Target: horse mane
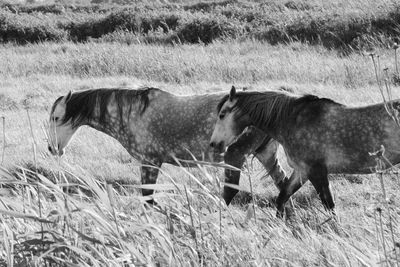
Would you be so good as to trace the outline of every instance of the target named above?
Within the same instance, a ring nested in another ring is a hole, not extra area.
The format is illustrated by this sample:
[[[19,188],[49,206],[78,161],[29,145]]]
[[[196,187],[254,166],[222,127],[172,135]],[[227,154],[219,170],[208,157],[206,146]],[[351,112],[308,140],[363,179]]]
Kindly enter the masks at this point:
[[[158,90],[160,89],[149,87],[143,87],[135,90],[129,89],[106,89],[104,88],[87,90],[73,93],[66,104],[66,110],[64,118],[62,119],[62,123],[67,123],[70,119],[73,127],[77,127],[86,121],[90,121],[93,118],[96,108],[99,112],[99,122],[104,124],[107,120],[108,111],[107,107],[110,101],[114,97],[117,107],[118,115],[122,120],[124,109],[129,104],[129,115],[131,112],[133,105],[139,103],[139,111],[141,116],[145,111],[149,104],[149,93],[154,90]],[[52,114],[57,104],[61,101],[62,97],[60,97],[54,103],[51,112]]]
[[[309,94],[301,96],[296,96],[281,92],[270,91],[260,92],[254,91],[256,92],[237,92],[234,97],[237,101],[233,108],[237,108],[241,111],[236,115],[239,117],[248,114],[255,125],[259,128],[276,128],[280,123],[285,122],[297,115],[303,109],[312,106],[313,110],[317,114],[326,103],[341,105],[330,99],[326,98],[320,98],[317,96]],[[225,95],[220,101],[217,106],[217,111],[219,112],[225,102],[229,99],[229,95]]]

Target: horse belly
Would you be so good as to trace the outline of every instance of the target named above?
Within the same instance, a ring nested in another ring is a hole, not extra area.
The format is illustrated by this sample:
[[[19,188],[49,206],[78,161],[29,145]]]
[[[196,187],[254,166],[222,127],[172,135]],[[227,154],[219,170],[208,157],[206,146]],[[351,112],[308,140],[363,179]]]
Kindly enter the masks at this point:
[[[377,163],[374,157],[370,156],[370,155],[367,151],[362,152],[356,151],[358,152],[352,154],[340,153],[328,153],[327,162],[328,172],[334,174],[366,174],[374,172]]]
[[[176,160],[174,159],[189,160],[191,161],[194,160],[210,162],[218,162],[223,161],[223,156],[219,153],[213,153],[208,147],[208,142],[185,142],[166,151],[167,157],[166,162],[176,164]]]

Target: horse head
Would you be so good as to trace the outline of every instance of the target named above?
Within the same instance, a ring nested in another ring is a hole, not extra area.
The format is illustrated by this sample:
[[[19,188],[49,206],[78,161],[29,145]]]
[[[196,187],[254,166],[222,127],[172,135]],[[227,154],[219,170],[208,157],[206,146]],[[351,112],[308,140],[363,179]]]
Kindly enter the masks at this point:
[[[236,107],[237,101],[236,88],[232,86],[230,93],[222,98],[217,107],[218,116],[216,124],[211,138],[210,145],[215,150],[219,152],[225,151],[226,147],[230,145],[240,133],[242,133],[245,128],[250,125],[249,117],[239,111]]]
[[[68,102],[70,101],[72,96],[71,90],[68,94],[57,99],[54,103],[51,110],[49,119],[48,128],[48,148],[50,152],[54,155],[63,155],[65,148],[68,144],[78,127],[74,127],[70,119],[66,121],[66,115]]]

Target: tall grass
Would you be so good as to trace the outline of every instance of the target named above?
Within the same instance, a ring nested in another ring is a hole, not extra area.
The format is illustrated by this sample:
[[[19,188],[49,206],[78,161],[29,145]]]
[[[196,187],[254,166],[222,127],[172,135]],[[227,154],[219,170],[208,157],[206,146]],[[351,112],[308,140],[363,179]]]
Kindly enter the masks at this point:
[[[329,224],[324,223],[325,217],[317,200],[307,207],[297,207],[300,220],[289,225],[274,217],[274,208],[255,208],[257,220],[250,220],[240,208],[226,209],[214,182],[219,180],[209,169],[201,166],[197,175],[185,171],[190,182],[176,179],[175,174],[163,173],[172,184],[161,184],[146,187],[158,190],[155,196],[160,206],[152,208],[146,206],[144,198],[110,186],[94,178],[83,170],[72,173],[62,168],[47,171],[54,174],[50,178],[39,172],[20,166],[12,172],[1,168],[2,200],[0,209],[3,241],[0,252],[4,264],[25,265],[38,265],[57,266],[71,264],[83,266],[123,266],[127,264],[144,265],[194,266],[239,265],[243,266],[294,265],[372,266],[379,263],[373,228],[374,224],[362,224],[373,219],[361,214],[359,223],[353,224],[345,217],[340,225],[333,222]],[[388,243],[391,237],[383,236]],[[40,185],[40,192],[35,185]],[[42,210],[40,214],[39,200]]]
[[[393,214],[392,206],[386,192],[386,188],[383,174],[385,169],[391,167],[398,177],[399,170],[385,157],[385,148],[382,144],[381,147],[378,151],[370,152],[371,156],[375,157],[377,164],[375,168],[376,175],[380,182],[382,193],[382,197],[380,203],[377,204],[376,211],[374,215],[377,235],[378,247],[382,248],[383,259],[381,261],[386,263],[387,266],[399,266],[399,254],[400,252],[398,243],[396,230],[393,226],[397,219]],[[381,95],[386,111],[399,127],[400,130],[400,121],[399,112],[393,103],[392,82],[397,83],[399,74],[398,71],[397,52],[398,46],[396,43],[393,48],[394,50],[394,60],[395,72],[389,76],[389,67],[386,67],[381,71],[380,55],[373,52],[369,54],[371,58],[379,91]],[[385,239],[385,232],[390,234],[392,240],[389,244]],[[388,222],[384,225],[383,221],[385,217]],[[379,221],[377,218],[378,215]]]
[[[68,152],[62,160],[53,160],[46,152],[46,144],[41,131],[42,120],[47,120],[49,107],[56,98],[71,89],[75,90],[98,87],[118,87],[150,84],[178,94],[199,93],[227,90],[233,83],[263,90],[282,84],[296,85],[293,90],[298,93],[312,93],[326,96],[347,104],[363,104],[381,101],[369,57],[357,52],[346,55],[318,46],[311,46],[296,42],[275,46],[255,41],[235,42],[214,41],[210,44],[164,46],[144,44],[140,36],[121,33],[120,38],[131,41],[119,43],[43,43],[20,46],[9,44],[0,46],[0,116],[3,116],[1,147],[3,167],[0,172],[0,264],[7,266],[47,265],[110,266],[140,265],[163,266],[372,266],[398,263],[395,252],[398,245],[399,183],[397,175],[382,172],[386,197],[383,203],[380,181],[373,176],[362,175],[356,179],[331,177],[337,206],[338,222],[334,221],[325,212],[315,191],[307,184],[294,198],[296,217],[287,222],[276,219],[272,202],[277,193],[269,178],[263,179],[264,172],[258,164],[242,174],[241,191],[233,206],[226,207],[221,200],[222,170],[201,165],[191,170],[163,165],[158,184],[146,187],[156,189],[157,207],[148,207],[138,192],[141,186],[137,185],[140,177],[136,164],[117,142],[89,129],[82,129],[73,140]],[[320,7],[301,1],[269,4],[275,8],[315,11]],[[366,1],[330,1],[319,5],[345,9],[352,5],[363,6]],[[382,67],[393,63],[393,50],[382,49],[380,59]],[[239,14],[230,6],[219,10],[226,17],[242,15],[241,19],[251,18],[251,14]],[[210,5],[197,4],[186,8],[194,10],[208,9]],[[37,149],[32,149],[32,136],[36,137]],[[155,39],[165,33],[153,32]],[[256,197],[249,197],[249,191],[253,192]],[[393,90],[393,98],[400,94]],[[29,118],[24,108],[29,108]]]
[[[170,46],[137,44],[133,45],[119,44],[99,44],[95,43],[77,44],[72,43],[56,44],[43,44],[23,46],[16,46],[8,45],[0,46],[0,75],[7,77],[20,78],[28,78],[37,75],[63,75],[81,78],[112,76],[127,76],[137,79],[176,84],[190,84],[202,82],[251,84],[278,81],[301,84],[320,84],[326,86],[335,85],[351,90],[374,84],[375,79],[369,65],[370,58],[360,53],[351,54],[347,57],[343,57],[334,51],[320,47],[312,47],[297,43],[293,43],[287,46],[273,46],[254,41],[246,42],[233,42],[228,45],[217,42],[211,45],[192,45]],[[381,59],[382,64],[392,64],[392,51],[383,49]]]
[[[3,265],[11,266],[26,265],[56,266],[72,264],[83,266],[123,266],[127,264],[163,266],[236,266],[311,266],[373,266],[381,264],[386,254],[393,263],[394,255],[388,246],[385,254],[379,249],[382,243],[392,244],[392,236],[387,232],[388,216],[377,217],[379,228],[384,230],[377,243],[375,225],[376,204],[381,202],[380,184],[365,176],[362,184],[353,184],[343,179],[331,182],[337,199],[337,212],[340,223],[328,219],[331,214],[326,214],[315,191],[308,185],[294,197],[296,219],[287,223],[276,218],[272,203],[275,192],[272,184],[258,178],[264,174],[256,163],[248,172],[243,175],[242,194],[238,196],[234,206],[226,207],[221,198],[221,172],[198,163],[196,170],[162,167],[158,185],[132,185],[115,181],[110,185],[114,176],[101,179],[80,166],[91,154],[87,150],[85,160],[76,161],[65,158],[60,161],[54,161],[40,151],[38,165],[31,163],[1,169],[0,178],[1,189],[0,220],[2,224],[0,255]],[[398,211],[398,196],[394,194],[400,185],[395,177],[383,173],[387,188],[387,197],[391,199],[389,206],[395,215]],[[154,208],[146,206],[144,198],[137,191],[142,187],[158,190],[155,196],[159,206]],[[240,197],[252,189],[257,196],[252,202]],[[397,216],[393,218],[394,233],[398,232]],[[250,188],[244,178],[249,175],[254,183]],[[104,140],[99,140],[103,146],[113,146]],[[33,158],[33,154],[25,154],[24,159]],[[107,157],[105,152],[99,157]],[[83,145],[90,146],[85,140]],[[27,126],[26,133],[31,131]],[[94,138],[92,132],[89,139]]]

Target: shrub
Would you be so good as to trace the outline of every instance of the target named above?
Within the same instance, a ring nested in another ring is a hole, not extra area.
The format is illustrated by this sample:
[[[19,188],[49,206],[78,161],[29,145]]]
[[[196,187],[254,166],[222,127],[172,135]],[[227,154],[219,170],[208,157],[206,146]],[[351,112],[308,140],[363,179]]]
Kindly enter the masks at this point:
[[[117,12],[112,13],[105,19],[105,23],[111,25],[115,29],[126,29],[131,31],[136,32],[146,33],[152,30],[160,28],[165,32],[176,29],[180,17],[178,13],[171,12],[155,11],[138,11],[130,9],[124,9],[124,10]]]
[[[180,25],[177,30],[177,34],[180,39],[185,42],[194,43],[202,42],[206,44],[210,43],[214,40],[219,38],[226,37],[234,38],[240,36],[243,32],[243,28],[238,21],[232,20],[228,20],[225,16],[207,15],[202,13],[198,13],[188,18],[180,21]]]
[[[40,17],[28,14],[24,14],[20,15],[11,13],[6,11],[0,11],[0,40],[3,42],[9,42],[11,41],[19,43],[29,43],[43,41],[58,41],[66,39],[67,35],[66,31],[57,27],[54,23],[48,20],[44,16]]]
[[[286,27],[285,31],[292,39],[313,44],[319,44],[321,43],[327,47],[332,48],[349,45],[358,36],[366,33],[368,28],[368,22],[359,17],[353,16],[346,18],[326,18],[322,17],[316,17],[309,20],[291,24]]]
[[[269,43],[273,45],[275,45],[279,43],[285,43],[291,41],[290,37],[286,34],[285,30],[283,27],[275,26],[269,26],[271,27],[266,27],[262,30],[256,30],[250,33],[251,37],[257,40],[263,41],[267,41]]]
[[[362,44],[362,40],[371,40],[379,37],[381,43],[385,42],[381,36],[389,37],[398,35],[398,30],[400,23],[400,19],[393,14],[389,14],[389,16],[380,16],[377,18],[368,17],[368,16],[350,13],[342,16],[337,16],[333,14],[328,16],[324,13],[316,14],[310,14],[307,16],[301,16],[292,20],[289,24],[278,23],[271,21],[260,21],[252,22],[251,36],[255,37],[256,39],[266,41],[272,44],[283,43],[294,41],[298,41],[314,45],[319,44],[329,48],[344,48],[348,47],[355,48],[361,48]]]
[[[343,12],[344,3],[339,7],[332,4],[327,11],[321,3],[310,3],[306,1],[289,0],[280,2],[226,0],[215,2],[202,2],[195,4],[162,4],[157,1],[139,1],[131,6],[105,5],[72,5],[66,4],[38,5],[23,5],[2,3],[0,0],[0,42],[14,41],[20,43],[69,39],[78,42],[99,38],[112,41],[114,36],[119,40],[125,40],[129,43],[138,38],[147,42],[166,43],[178,40],[189,43],[209,43],[216,39],[249,37],[275,44],[289,42],[294,40],[311,44],[321,44],[330,48],[360,48],[370,44],[387,44],[399,37],[400,11],[398,4],[387,5],[383,7],[370,5],[373,10],[361,9],[350,9]],[[119,0],[124,3],[129,0]]]
[[[70,38],[74,41],[84,41],[91,37],[92,38],[97,38],[113,30],[110,26],[104,23],[104,18],[93,17],[86,20],[75,22],[76,21],[71,22],[65,26],[69,33]]]
[[[95,40],[97,42],[118,43],[131,45],[132,44],[146,43],[157,44],[170,44],[179,42],[176,39],[174,34],[170,33],[165,33],[161,30],[155,31],[149,31],[146,35],[135,33],[130,31],[122,30],[116,30],[116,31],[106,34]]]
[[[303,11],[312,9],[312,6],[306,2],[299,2],[291,0],[287,2],[284,5],[286,8],[298,11],[298,10]]]
[[[209,12],[217,7],[224,7],[228,5],[240,3],[239,2],[238,0],[224,0],[226,1],[212,2],[201,2],[184,6],[185,11],[186,10],[195,11],[204,11]]]
[[[98,38],[106,34],[121,30],[136,33],[142,33],[146,34],[150,31],[156,30],[160,28],[165,33],[166,33],[177,28],[180,17],[180,13],[168,12],[156,12],[150,11],[146,12],[142,12],[132,9],[122,9],[103,17],[82,22],[76,24],[72,23],[69,27],[71,38],[78,41],[87,40],[87,38]]]
[[[4,3],[0,3],[0,7],[3,9],[7,9],[12,11],[15,13],[32,13],[55,14],[62,14],[66,12],[91,13],[103,13],[110,12],[119,6],[104,4],[76,5],[58,3],[54,4],[18,4]]]

